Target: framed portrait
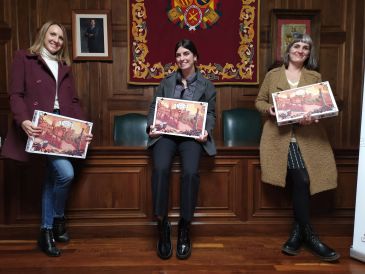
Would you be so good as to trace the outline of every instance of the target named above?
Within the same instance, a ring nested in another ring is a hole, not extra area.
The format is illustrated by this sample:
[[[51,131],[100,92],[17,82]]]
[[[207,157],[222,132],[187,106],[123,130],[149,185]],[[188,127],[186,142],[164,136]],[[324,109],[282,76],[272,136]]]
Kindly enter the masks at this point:
[[[111,19],[109,10],[72,10],[72,28],[73,50],[73,60],[112,60],[112,50],[111,27]]]
[[[272,29],[271,33],[272,43],[272,59],[273,63],[279,63],[282,61],[283,55],[287,46],[291,41],[294,35],[299,33],[302,34],[306,33],[310,35],[312,39],[317,52],[319,51],[320,39],[320,10],[295,10],[277,9],[273,9],[271,15],[271,23]]]

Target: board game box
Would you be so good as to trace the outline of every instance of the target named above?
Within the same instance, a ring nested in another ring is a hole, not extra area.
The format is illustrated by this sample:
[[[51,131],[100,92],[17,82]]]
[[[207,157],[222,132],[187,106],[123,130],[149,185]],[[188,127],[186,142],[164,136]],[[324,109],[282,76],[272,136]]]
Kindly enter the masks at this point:
[[[188,137],[196,138],[204,134],[206,118],[208,106],[208,102],[203,102],[184,100],[160,97],[156,97],[156,101],[153,125],[155,129],[154,132],[164,134]]]
[[[297,123],[308,111],[313,118],[320,119],[338,115],[338,108],[328,81],[319,83],[273,93],[272,95],[276,116],[277,122],[279,126],[288,124]]]
[[[88,147],[88,143],[86,140],[86,135],[91,133],[93,123],[43,111],[35,110],[34,113],[32,123],[37,126],[42,128],[43,130],[40,136],[28,138],[25,151],[32,153],[44,154],[78,158],[85,158]]]

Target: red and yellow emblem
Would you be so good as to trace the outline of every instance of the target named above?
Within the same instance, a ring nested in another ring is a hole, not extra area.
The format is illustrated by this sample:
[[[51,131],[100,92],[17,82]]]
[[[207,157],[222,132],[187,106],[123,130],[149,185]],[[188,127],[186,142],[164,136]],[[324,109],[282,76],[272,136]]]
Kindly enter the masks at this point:
[[[220,0],[172,0],[168,12],[168,17],[170,21],[180,26],[180,28],[186,28],[190,30],[203,29],[210,27],[216,23],[219,19],[221,15],[219,8],[220,4]]]

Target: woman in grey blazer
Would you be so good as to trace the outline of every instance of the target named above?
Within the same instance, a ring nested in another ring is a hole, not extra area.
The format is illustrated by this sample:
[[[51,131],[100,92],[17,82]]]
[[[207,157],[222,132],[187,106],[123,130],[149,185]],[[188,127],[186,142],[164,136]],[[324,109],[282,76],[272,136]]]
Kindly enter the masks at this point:
[[[147,130],[149,137],[148,147],[152,150],[153,162],[152,187],[154,214],[158,221],[159,239],[157,245],[157,253],[160,258],[165,259],[170,258],[172,254],[171,233],[171,228],[168,218],[169,179],[172,161],[178,150],[182,164],[180,204],[181,213],[178,228],[178,236],[176,254],[177,258],[181,259],[185,259],[189,257],[191,253],[191,243],[189,234],[190,224],[194,214],[199,186],[199,165],[201,156],[204,151],[211,156],[216,155],[216,150],[213,138],[213,131],[215,123],[215,109],[216,93],[213,85],[210,81],[203,77],[196,67],[196,62],[198,57],[198,53],[194,44],[189,40],[180,40],[175,47],[175,54],[178,71],[169,75],[160,83],[149,111],[147,126]],[[207,117],[205,128],[205,134],[193,139],[194,138],[166,135],[161,135],[154,132],[153,121],[155,109],[156,97],[175,98],[186,100],[199,101],[208,103]]]

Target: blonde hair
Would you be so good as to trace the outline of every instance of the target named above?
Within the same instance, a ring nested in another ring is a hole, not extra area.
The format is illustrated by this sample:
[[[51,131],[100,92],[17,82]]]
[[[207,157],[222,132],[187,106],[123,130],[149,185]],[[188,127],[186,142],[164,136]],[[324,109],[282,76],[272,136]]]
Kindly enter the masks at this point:
[[[65,27],[61,24],[53,21],[49,21],[45,23],[44,23],[41,28],[37,34],[35,41],[29,49],[30,52],[34,54],[40,54],[41,48],[45,47],[44,46],[44,41],[46,34],[48,30],[52,25],[56,25],[60,27],[63,33],[63,44],[61,48],[56,54],[57,60],[63,62],[64,62],[68,65],[70,65],[71,64],[69,52],[68,48],[68,44],[67,33]]]

